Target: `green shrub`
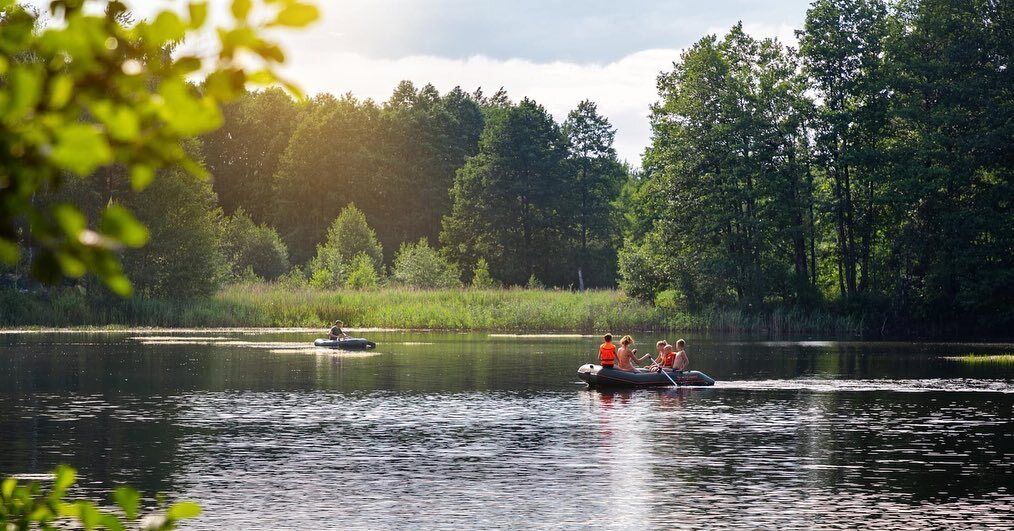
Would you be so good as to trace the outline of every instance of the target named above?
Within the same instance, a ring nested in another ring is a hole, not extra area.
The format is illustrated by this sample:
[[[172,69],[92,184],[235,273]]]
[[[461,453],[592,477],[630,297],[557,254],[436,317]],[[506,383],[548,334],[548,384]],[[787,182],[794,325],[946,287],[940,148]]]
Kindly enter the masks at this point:
[[[278,278],[289,269],[288,250],[275,229],[265,225],[257,225],[241,207],[231,216],[224,217],[222,221],[222,252],[234,277],[242,277],[248,269],[258,277],[270,280]]]
[[[479,258],[476,265],[471,282],[471,286],[476,289],[490,289],[499,287],[499,283],[494,279],[492,278],[487,261],[483,258]]]
[[[416,243],[403,243],[398,252],[394,265],[392,276],[396,283],[411,287],[431,289],[459,287],[461,284],[457,267],[451,264],[429,245],[425,239],[421,239]]]
[[[345,285],[348,289],[359,289],[357,290],[376,288],[379,284],[380,277],[378,275],[371,257],[365,253],[360,253],[353,258]]]
[[[374,231],[368,224],[365,215],[353,203],[344,208],[329,228],[325,242],[317,247],[316,256],[310,261],[311,284],[315,278],[322,282],[328,279],[327,284],[319,287],[336,287],[349,282],[354,259],[361,254],[367,256],[374,270],[374,276],[378,278],[383,270],[383,249]],[[326,274],[320,272],[325,270]]]

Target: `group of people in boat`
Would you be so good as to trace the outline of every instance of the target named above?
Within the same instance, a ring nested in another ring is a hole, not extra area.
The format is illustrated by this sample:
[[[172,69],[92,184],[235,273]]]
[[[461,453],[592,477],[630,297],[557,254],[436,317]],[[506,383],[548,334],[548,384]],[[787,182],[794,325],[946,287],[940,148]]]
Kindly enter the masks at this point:
[[[647,366],[641,368],[638,364],[652,357],[650,353],[638,357],[636,348],[632,348],[634,340],[629,334],[621,338],[619,349],[613,342],[612,333],[603,335],[603,342],[600,346],[599,353],[599,364],[604,368],[610,368],[630,372],[646,371],[668,369],[668,370],[685,371],[689,366],[689,360],[686,350],[686,343],[684,339],[678,339],[674,345],[669,344],[666,340],[661,340],[656,343],[657,355]]]

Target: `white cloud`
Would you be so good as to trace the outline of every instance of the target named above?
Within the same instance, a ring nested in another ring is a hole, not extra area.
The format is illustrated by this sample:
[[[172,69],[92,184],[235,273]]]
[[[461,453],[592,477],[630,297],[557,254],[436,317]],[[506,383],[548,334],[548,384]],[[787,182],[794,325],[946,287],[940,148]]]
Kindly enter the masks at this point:
[[[611,63],[583,63],[559,61],[542,62],[525,59],[498,59],[477,55],[462,59],[425,55],[414,55],[398,58],[379,58],[346,51],[327,51],[329,47],[320,43],[315,47],[309,42],[291,42],[290,62],[285,68],[286,75],[298,82],[309,94],[324,92],[339,94],[350,92],[363,99],[368,98],[381,102],[387,99],[400,80],[410,80],[418,86],[431,83],[443,93],[458,85],[469,92],[480,86],[488,95],[503,86],[514,101],[527,96],[543,105],[560,121],[583,99],[595,100],[601,113],[608,117],[617,130],[616,147],[621,158],[639,167],[641,154],[650,141],[649,106],[657,100],[656,79],[660,72],[671,70],[681,51],[677,49],[648,49],[629,54]],[[776,36],[785,44],[796,45],[792,26],[787,24],[745,24],[744,29],[756,38]],[[729,27],[709,29],[706,33],[725,34]]]
[[[528,96],[540,103],[560,121],[583,99],[593,100],[617,129],[616,146],[621,158],[639,166],[641,152],[651,139],[648,118],[650,104],[656,100],[655,80],[660,71],[672,69],[672,62],[679,57],[679,49],[658,49],[640,51],[606,64],[583,64],[567,62],[536,62],[520,59],[498,60],[483,56],[458,59],[429,56],[412,56],[395,59],[377,59],[353,53],[331,53],[297,54],[294,61],[286,68],[286,74],[299,82],[308,93],[329,92],[335,94],[350,92],[361,98],[369,98],[382,102],[389,97],[397,83],[407,79],[420,86],[430,82],[443,93],[458,85],[469,91],[481,86],[487,95],[503,86],[514,101]]]

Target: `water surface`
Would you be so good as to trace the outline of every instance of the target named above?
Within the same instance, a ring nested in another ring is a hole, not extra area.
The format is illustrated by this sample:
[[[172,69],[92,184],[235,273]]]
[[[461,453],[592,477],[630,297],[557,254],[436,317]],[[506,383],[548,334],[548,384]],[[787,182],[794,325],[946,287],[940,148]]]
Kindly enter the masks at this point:
[[[564,527],[653,528],[725,526],[802,528],[825,527],[1010,527],[1012,519],[1014,369],[1008,365],[967,365],[942,358],[973,353],[1010,353],[1014,345],[776,341],[688,337],[692,365],[720,381],[715,387],[612,392],[589,391],[575,378],[577,365],[590,361],[598,342],[595,337],[381,332],[368,334],[380,344],[374,353],[344,353],[310,347],[314,334],[301,331],[183,331],[0,335],[0,474],[42,474],[60,462],[77,466],[81,479],[75,495],[97,497],[119,482],[200,502],[207,514],[189,525],[191,529],[450,527]]]

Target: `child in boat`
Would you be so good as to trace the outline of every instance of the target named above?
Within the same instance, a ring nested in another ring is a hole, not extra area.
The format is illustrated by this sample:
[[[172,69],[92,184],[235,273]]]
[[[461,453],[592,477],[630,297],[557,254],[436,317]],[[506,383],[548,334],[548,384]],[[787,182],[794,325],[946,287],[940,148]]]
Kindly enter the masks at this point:
[[[687,370],[689,363],[689,359],[685,349],[686,342],[682,338],[677,340],[676,345],[676,350],[672,366],[673,370],[683,371]]]
[[[654,370],[661,366],[664,358],[664,351],[668,344],[666,340],[661,340],[656,343],[657,354],[657,358],[653,360],[651,364],[646,368],[649,370]]]
[[[608,333],[603,336],[604,341],[600,346],[599,357],[600,365],[604,368],[614,368],[616,357],[616,346],[612,342],[612,335]]]
[[[629,347],[635,343],[631,336],[627,335],[620,340],[621,347],[617,352],[618,363],[616,367],[620,370],[631,372],[637,372],[635,365],[633,360],[642,361],[647,355],[639,358],[636,356],[637,350]]]
[[[347,339],[349,336],[342,330],[343,322],[339,320],[336,320],[331,328],[329,332],[329,340]]]

